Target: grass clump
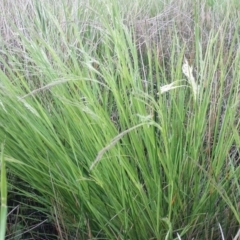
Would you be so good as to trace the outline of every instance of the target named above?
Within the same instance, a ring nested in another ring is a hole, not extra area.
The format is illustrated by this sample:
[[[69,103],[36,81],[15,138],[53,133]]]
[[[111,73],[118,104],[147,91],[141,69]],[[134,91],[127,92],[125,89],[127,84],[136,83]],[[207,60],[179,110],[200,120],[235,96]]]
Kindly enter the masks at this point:
[[[3,33],[1,38],[0,137],[6,141],[3,155],[9,176],[9,195],[19,199],[11,203],[8,222],[14,222],[15,228],[7,228],[7,237],[29,237],[43,239],[225,239],[237,237],[240,220],[239,209],[239,149],[240,145],[239,130],[239,43],[237,13],[231,14],[235,3],[216,5],[205,2],[194,4],[190,1],[181,1],[177,8],[171,1],[163,3],[139,1],[135,5],[131,2],[122,1],[85,3],[76,2],[76,6],[64,2],[37,2],[20,4],[20,0],[10,6],[5,2],[1,3],[4,10],[1,23]],[[11,9],[22,8],[15,13],[12,17]],[[135,11],[129,13],[132,6]]]

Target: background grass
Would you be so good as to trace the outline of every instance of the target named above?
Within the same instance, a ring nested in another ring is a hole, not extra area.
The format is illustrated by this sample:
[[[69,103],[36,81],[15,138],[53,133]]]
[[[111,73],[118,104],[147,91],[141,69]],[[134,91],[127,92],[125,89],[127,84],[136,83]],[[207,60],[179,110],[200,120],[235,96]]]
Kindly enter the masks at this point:
[[[207,239],[232,239],[237,236],[240,221],[239,152],[240,143],[239,130],[239,4],[235,1],[179,1],[178,5],[171,1],[84,1],[17,1],[2,1],[0,59],[0,139],[6,142],[2,154],[7,166],[9,211],[6,232],[8,239]],[[194,77],[200,89],[196,99],[187,78],[181,73],[184,56],[194,68]],[[160,88],[179,80],[179,87],[161,94]]]

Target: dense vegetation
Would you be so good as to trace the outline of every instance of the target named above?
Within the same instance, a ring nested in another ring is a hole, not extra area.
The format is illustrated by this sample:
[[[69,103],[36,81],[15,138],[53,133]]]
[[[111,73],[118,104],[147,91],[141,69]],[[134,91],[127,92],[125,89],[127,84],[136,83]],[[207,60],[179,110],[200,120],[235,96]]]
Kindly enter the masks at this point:
[[[232,0],[186,0],[174,1],[140,0],[136,1],[117,0],[59,1],[1,0],[0,5],[1,10],[0,23],[0,108],[1,178],[1,232],[0,239],[4,239],[4,233],[6,228],[6,239],[160,239],[238,239],[240,220],[240,154],[240,122],[240,41],[239,2]]]

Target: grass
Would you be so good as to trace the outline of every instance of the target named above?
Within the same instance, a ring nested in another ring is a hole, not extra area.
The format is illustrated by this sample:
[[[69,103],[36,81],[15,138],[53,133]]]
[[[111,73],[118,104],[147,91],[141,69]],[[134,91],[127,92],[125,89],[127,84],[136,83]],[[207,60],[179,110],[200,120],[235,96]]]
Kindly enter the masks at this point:
[[[1,163],[6,162],[8,182],[8,215],[6,231],[7,239],[206,239],[238,239],[240,222],[239,151],[240,147],[239,126],[239,29],[237,3],[223,1],[218,5],[213,1],[200,2],[180,1],[177,7],[171,0],[159,3],[155,0],[131,2],[111,1],[82,3],[77,1],[72,4],[65,2],[44,2],[19,0],[15,3],[1,2],[3,13],[0,20],[2,32],[0,42],[0,138],[5,141]]]
[[[3,240],[5,239],[5,234],[7,215],[7,189],[6,174],[6,170],[3,153],[4,148],[2,143],[1,148],[1,204],[0,221],[0,230],[1,228],[0,235],[0,239]]]

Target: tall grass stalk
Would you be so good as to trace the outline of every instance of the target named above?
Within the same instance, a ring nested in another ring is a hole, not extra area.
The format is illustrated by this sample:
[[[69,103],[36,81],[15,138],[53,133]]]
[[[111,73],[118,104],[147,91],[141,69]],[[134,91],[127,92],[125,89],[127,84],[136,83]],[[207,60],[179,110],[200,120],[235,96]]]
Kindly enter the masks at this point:
[[[5,240],[6,227],[7,215],[7,184],[6,169],[4,157],[4,146],[5,145],[1,144],[1,160],[0,164],[1,168],[1,191],[0,189],[1,195],[1,203],[0,222],[0,240]]]

